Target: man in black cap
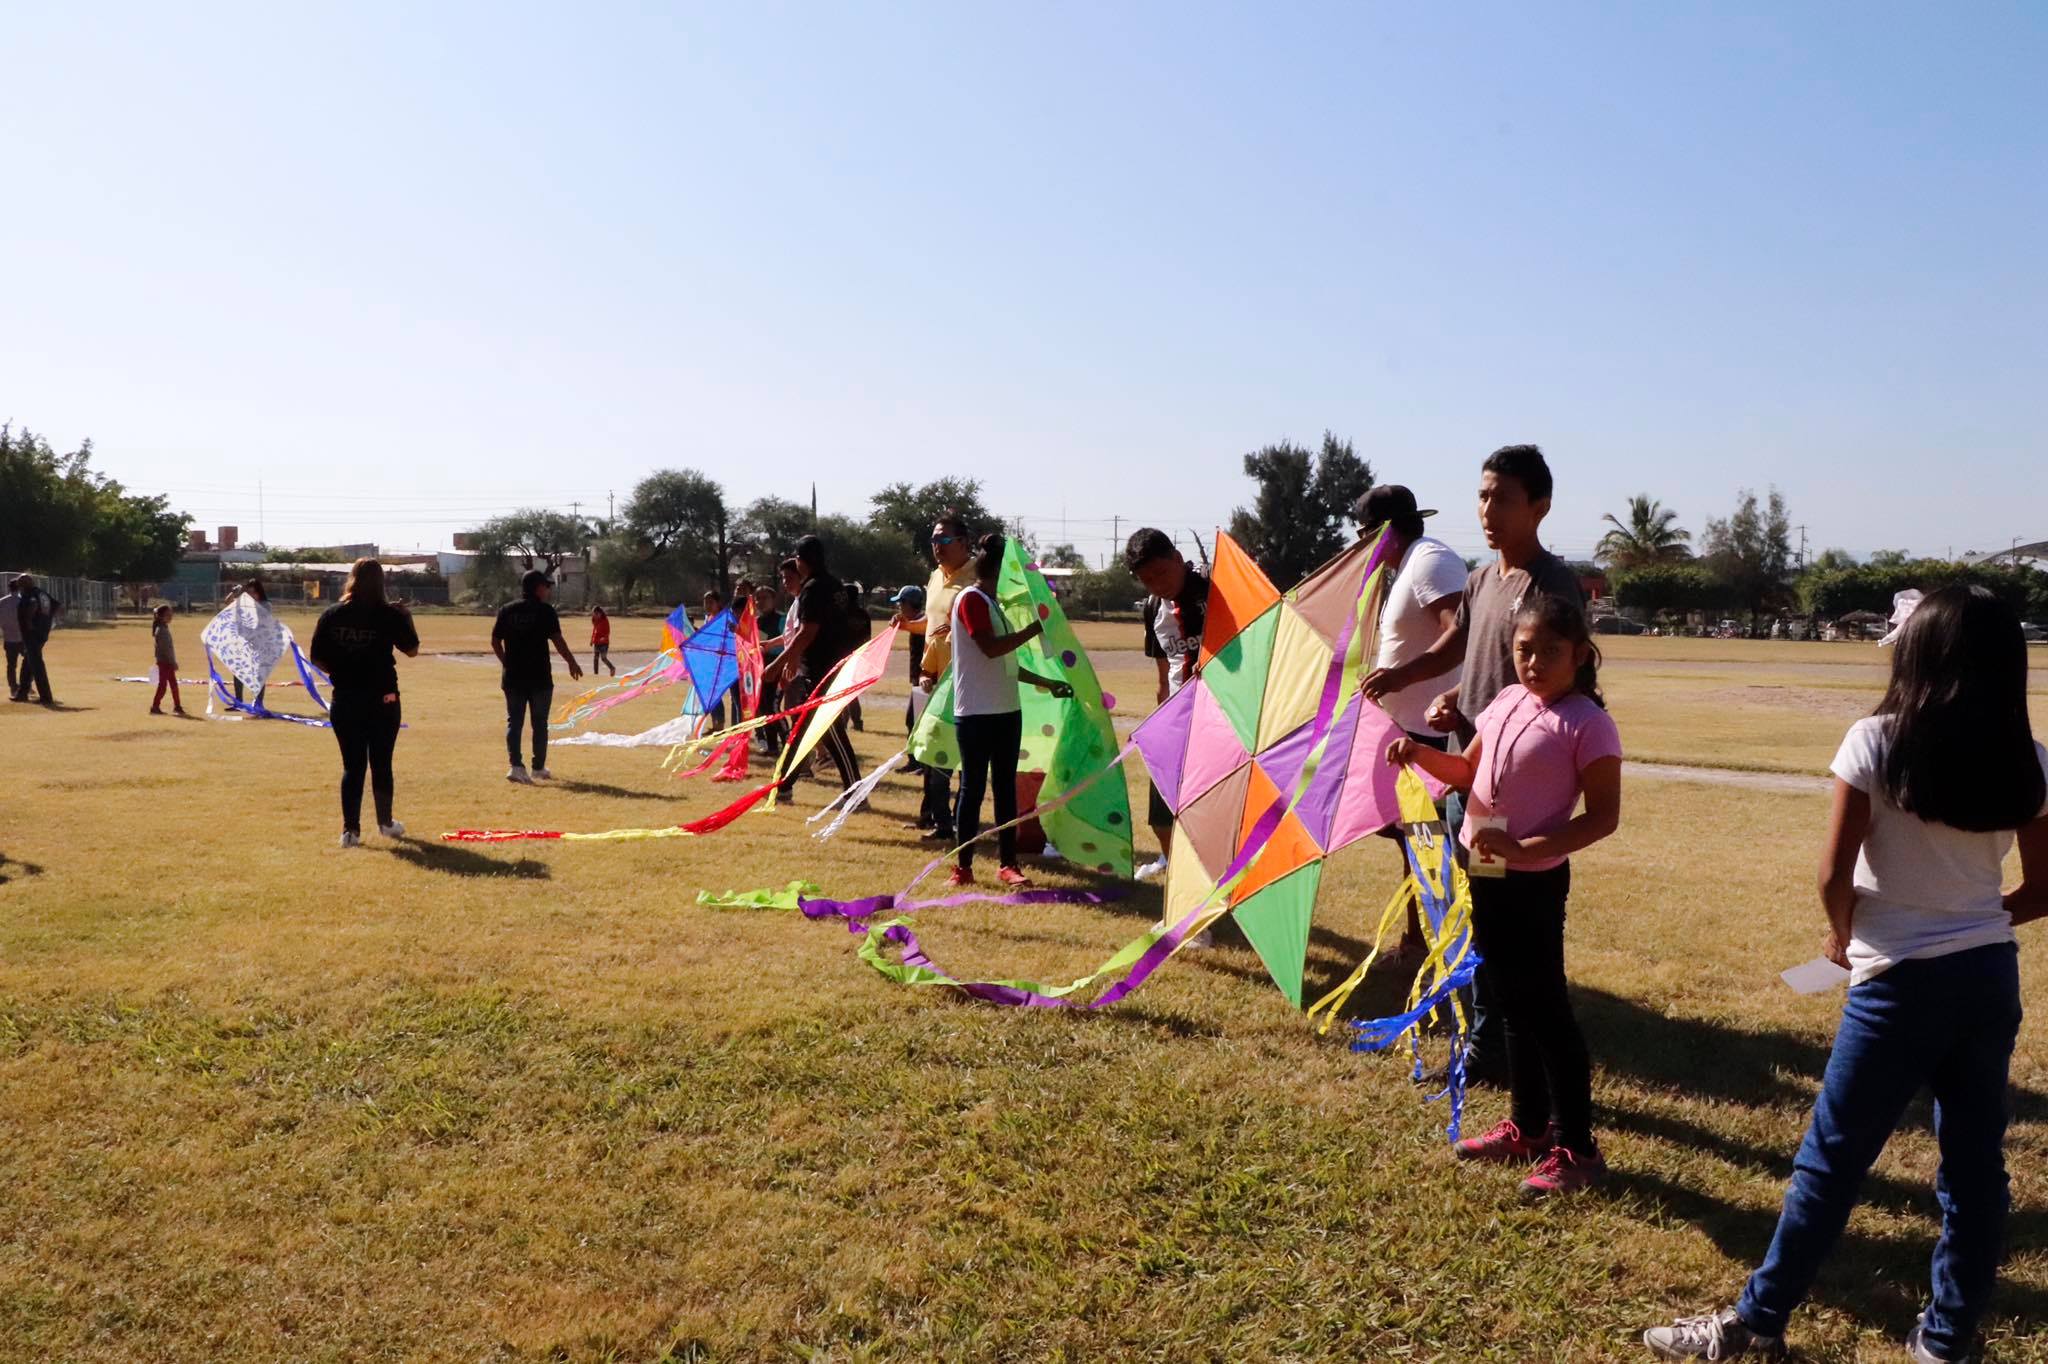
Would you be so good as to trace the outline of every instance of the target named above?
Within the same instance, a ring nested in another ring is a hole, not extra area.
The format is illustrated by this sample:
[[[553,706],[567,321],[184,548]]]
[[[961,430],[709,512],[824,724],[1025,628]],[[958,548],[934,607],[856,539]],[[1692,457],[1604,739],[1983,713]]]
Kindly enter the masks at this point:
[[[566,661],[572,680],[583,677],[580,665],[563,638],[559,617],[550,600],[553,584],[547,573],[537,569],[526,572],[521,581],[522,599],[502,607],[494,623],[490,645],[502,665],[501,688],[505,697],[507,717],[506,740],[510,762],[507,781],[531,785],[534,778],[550,778],[546,763],[547,731],[553,688],[549,650],[551,646]],[[530,720],[533,763],[531,774],[522,762],[521,741],[523,721]]]
[[[1437,511],[1419,509],[1411,489],[1400,485],[1380,485],[1361,496],[1352,508],[1363,538],[1385,529],[1390,539],[1386,559],[1393,573],[1380,614],[1375,678],[1384,681],[1386,672],[1401,669],[1422,655],[1455,625],[1468,574],[1465,561],[1445,544],[1424,534],[1424,521]],[[1455,663],[1448,673],[1388,690],[1366,689],[1396,723],[1419,742],[1441,749],[1447,746],[1447,735],[1433,731],[1425,719],[1431,702],[1441,691],[1458,686],[1460,669]]]

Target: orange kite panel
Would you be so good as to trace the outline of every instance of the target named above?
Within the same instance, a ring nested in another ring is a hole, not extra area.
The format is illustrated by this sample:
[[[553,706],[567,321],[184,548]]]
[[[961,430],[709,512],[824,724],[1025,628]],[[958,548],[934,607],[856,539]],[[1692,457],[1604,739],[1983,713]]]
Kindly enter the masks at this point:
[[[1250,623],[1281,598],[1262,570],[1226,532],[1216,533],[1204,632],[1198,663],[1204,665]]]

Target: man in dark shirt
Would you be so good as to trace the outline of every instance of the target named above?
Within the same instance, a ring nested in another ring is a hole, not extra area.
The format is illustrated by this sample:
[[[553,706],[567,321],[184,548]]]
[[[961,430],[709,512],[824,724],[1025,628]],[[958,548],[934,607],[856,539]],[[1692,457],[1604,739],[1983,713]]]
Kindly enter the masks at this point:
[[[1164,531],[1147,527],[1134,532],[1125,549],[1125,564],[1150,594],[1144,605],[1144,653],[1156,661],[1158,671],[1157,702],[1162,705],[1195,675],[1205,626],[1209,579],[1189,564]],[[1155,786],[1150,788],[1148,820],[1160,847],[1160,858],[1138,869],[1137,878],[1148,879],[1165,873],[1170,858],[1174,813]]]
[[[826,569],[823,542],[813,534],[800,538],[792,556],[783,566],[784,583],[794,596],[782,654],[763,669],[763,686],[781,683],[785,709],[809,700],[828,674],[849,651],[851,631],[842,585]],[[852,787],[860,778],[858,763],[846,732],[847,718],[842,711],[817,745],[834,763],[844,787]],[[807,712],[795,720],[789,743],[799,745],[816,712]],[[782,785],[781,798],[790,797],[798,773],[792,768]]]
[[[38,587],[29,575],[23,574],[15,582],[22,655],[17,699],[26,700],[32,685],[37,693],[39,703],[45,706],[54,706],[44,657],[44,653],[55,619],[63,611],[63,604]]]
[[[1479,517],[1488,544],[1499,556],[1471,572],[1454,624],[1424,653],[1403,666],[1376,670],[1360,686],[1374,700],[1464,665],[1460,685],[1437,697],[1424,718],[1437,732],[1455,734],[1460,749],[1475,736],[1473,722],[1516,677],[1513,656],[1514,617],[1528,596],[1553,595],[1583,606],[1577,575],[1540,545],[1540,526],[1551,507],[1554,479],[1538,446],[1517,444],[1497,450],[1483,463],[1479,491]],[[1484,1003],[1490,993],[1487,967],[1481,965],[1474,989],[1473,1023],[1469,1041],[1468,1075],[1480,1081],[1498,1081],[1506,1074],[1505,1047]],[[1464,795],[1452,790],[1444,803],[1447,827],[1455,839],[1464,821]]]
[[[491,645],[503,668],[501,683],[507,711],[506,741],[510,765],[506,780],[529,785],[534,778],[552,777],[546,766],[547,726],[553,687],[548,649],[551,645],[566,662],[572,679],[581,679],[582,669],[563,638],[558,614],[550,601],[553,585],[546,573],[533,569],[522,578],[522,599],[500,609],[493,627]],[[533,764],[531,776],[521,759],[521,719],[530,717]]]

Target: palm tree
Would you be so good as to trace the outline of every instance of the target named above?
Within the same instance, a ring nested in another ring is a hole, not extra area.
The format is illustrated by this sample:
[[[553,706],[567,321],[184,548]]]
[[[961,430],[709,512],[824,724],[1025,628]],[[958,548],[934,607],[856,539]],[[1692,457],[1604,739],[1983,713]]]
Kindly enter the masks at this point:
[[[1676,524],[1678,513],[1644,493],[1630,498],[1626,523],[1610,512],[1603,519],[1615,528],[1605,534],[1596,549],[1596,557],[1612,567],[1626,568],[1691,559],[1691,533]]]

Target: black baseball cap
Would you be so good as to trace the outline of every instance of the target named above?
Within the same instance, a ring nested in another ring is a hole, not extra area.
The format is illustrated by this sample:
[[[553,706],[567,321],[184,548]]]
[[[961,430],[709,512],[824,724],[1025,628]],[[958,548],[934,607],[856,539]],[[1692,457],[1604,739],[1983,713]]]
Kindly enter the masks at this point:
[[[1355,501],[1352,508],[1353,517],[1359,522],[1361,534],[1370,534],[1384,524],[1410,518],[1428,518],[1437,514],[1436,509],[1419,509],[1414,494],[1404,485],[1379,485],[1369,490]]]

